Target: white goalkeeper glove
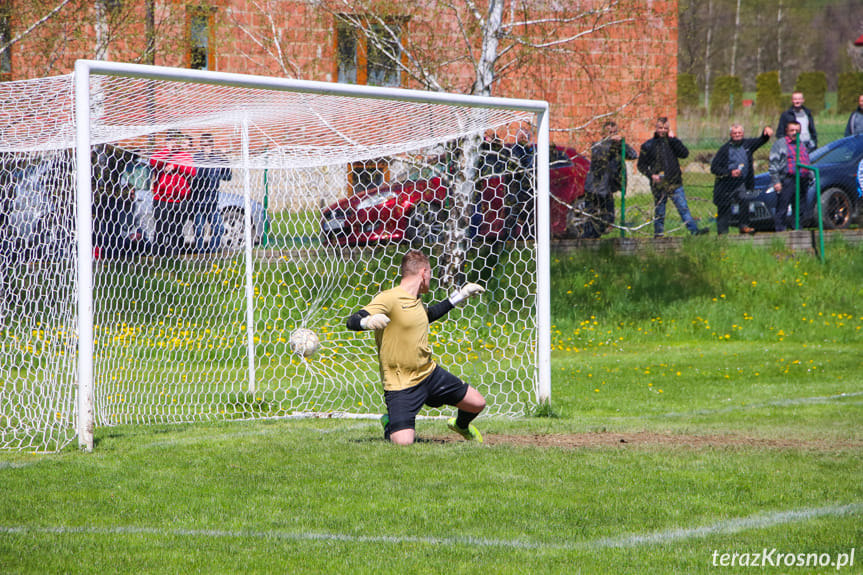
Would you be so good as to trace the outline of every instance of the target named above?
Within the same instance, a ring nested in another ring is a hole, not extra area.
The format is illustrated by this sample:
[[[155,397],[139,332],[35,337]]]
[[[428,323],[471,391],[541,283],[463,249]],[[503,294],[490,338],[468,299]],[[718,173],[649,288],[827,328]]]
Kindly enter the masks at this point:
[[[360,327],[365,330],[380,330],[385,328],[391,321],[387,315],[383,314],[375,314],[373,315],[367,316],[361,319],[360,323]]]
[[[468,298],[481,294],[485,291],[483,287],[474,283],[467,283],[461,288],[453,293],[449,297],[449,301],[455,306],[461,303]]]

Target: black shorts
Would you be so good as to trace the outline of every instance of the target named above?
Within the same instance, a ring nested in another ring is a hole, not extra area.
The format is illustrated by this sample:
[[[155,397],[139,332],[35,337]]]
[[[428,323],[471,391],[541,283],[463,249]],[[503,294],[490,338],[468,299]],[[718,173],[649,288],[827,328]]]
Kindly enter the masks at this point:
[[[417,414],[425,404],[435,409],[444,405],[455,405],[463,400],[470,386],[438,365],[430,376],[415,386],[403,390],[385,391],[384,395],[388,410],[389,422],[385,431],[385,437],[388,438],[392,432],[404,429],[414,429]]]

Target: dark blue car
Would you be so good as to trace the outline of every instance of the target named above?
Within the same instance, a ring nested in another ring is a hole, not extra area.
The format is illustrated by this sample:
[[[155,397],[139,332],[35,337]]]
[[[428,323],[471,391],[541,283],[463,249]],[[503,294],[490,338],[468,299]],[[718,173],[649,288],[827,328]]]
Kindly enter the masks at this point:
[[[860,212],[863,203],[858,176],[858,167],[863,157],[863,134],[839,139],[812,152],[810,156],[810,163],[819,168],[820,176],[822,217],[825,229],[840,229],[848,227]],[[776,194],[771,186],[769,173],[756,174],[754,191],[736,207],[732,208],[731,225],[737,225],[739,209],[750,209],[750,226],[760,230],[774,230],[773,216],[776,204]],[[801,213],[801,226],[817,226],[814,183],[806,195],[801,189],[801,203],[806,202]],[[794,227],[793,215],[789,220],[789,227]]]

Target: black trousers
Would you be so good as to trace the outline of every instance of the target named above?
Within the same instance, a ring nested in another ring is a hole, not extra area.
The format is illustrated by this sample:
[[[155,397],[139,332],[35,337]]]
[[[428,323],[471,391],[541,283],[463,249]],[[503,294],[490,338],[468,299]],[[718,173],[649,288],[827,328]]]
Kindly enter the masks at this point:
[[[611,228],[615,218],[615,205],[614,196],[610,194],[595,194],[589,193],[585,195],[585,210],[588,215],[588,220],[585,228],[584,237],[589,238],[599,238]]]
[[[786,218],[789,206],[792,205],[795,196],[796,178],[794,174],[783,176],[781,183],[782,189],[777,194],[776,208],[774,214],[774,227],[776,231],[785,231],[787,224]],[[807,180],[801,179],[801,186],[803,186],[803,182]],[[801,194],[805,199],[805,191]]]
[[[730,226],[730,220],[732,213],[733,202],[724,203],[716,204],[717,210],[717,234],[720,235],[727,233]],[[736,202],[739,206],[738,223],[738,227],[742,228],[750,226],[749,215],[749,201],[737,199]]]
[[[183,228],[188,217],[187,201],[173,202],[154,201],[155,239],[156,252],[160,255],[179,255],[185,251],[185,238],[183,232]]]

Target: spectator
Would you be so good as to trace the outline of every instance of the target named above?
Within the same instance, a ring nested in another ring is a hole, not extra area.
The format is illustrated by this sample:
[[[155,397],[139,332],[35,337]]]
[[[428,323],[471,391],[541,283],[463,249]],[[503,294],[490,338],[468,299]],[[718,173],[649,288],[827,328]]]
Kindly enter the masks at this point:
[[[534,163],[535,147],[531,141],[531,132],[527,129],[523,127],[518,130],[516,137],[516,141],[512,151],[513,156],[518,159],[523,168],[531,171]]]
[[[793,121],[798,123],[800,127],[800,139],[805,145],[809,152],[817,148],[817,134],[814,120],[811,111],[803,105],[805,100],[801,92],[797,91],[792,94],[792,106],[781,114],[776,132],[781,140],[781,135],[786,133],[786,125]]]
[[[231,180],[233,171],[227,166],[227,159],[214,149],[214,140],[212,134],[204,133],[199,140],[200,150],[194,154],[194,161],[197,168],[197,173],[191,181],[191,200],[194,213],[195,248],[198,253],[213,252],[219,250],[223,229],[223,224],[221,214],[218,208],[220,182]],[[204,246],[204,232],[208,223],[210,227],[210,236],[208,245]]]
[[[859,135],[863,134],[863,94],[858,96],[858,107],[851,113],[845,131],[845,136]]]
[[[654,216],[654,237],[662,237],[664,233],[664,223],[667,200],[670,196],[684,223],[692,235],[700,235],[708,233],[707,227],[699,229],[689,210],[684,191],[679,159],[688,157],[689,152],[685,145],[670,131],[668,117],[658,117],[654,137],[642,144],[637,165],[639,171],[649,179],[655,205]]]
[[[480,146],[479,175],[476,179],[472,198],[473,210],[468,231],[468,238],[475,238],[490,233],[499,219],[503,219],[503,226],[500,231],[501,239],[510,239],[516,235],[515,222],[517,206],[517,191],[518,183],[512,178],[518,178],[519,171],[517,162],[511,157],[511,147],[507,147],[493,130],[488,130]],[[495,197],[495,189],[487,186],[488,178],[500,177],[505,181],[506,193],[501,206]]]
[[[135,219],[135,188],[126,185],[110,192],[101,193],[93,206],[93,239],[94,253],[98,259],[111,259],[122,258],[137,254],[145,254],[149,252],[149,244]]]
[[[796,122],[787,122],[785,136],[777,138],[770,150],[769,159],[769,172],[772,184],[777,194],[776,209],[774,215],[774,227],[777,232],[786,231],[786,216],[796,188],[797,150],[797,137],[801,130],[801,126]],[[811,177],[811,172],[804,168],[800,168],[800,178],[802,190],[808,189]],[[809,165],[809,156],[807,147],[800,142],[800,163]],[[806,204],[810,203],[807,195]]]
[[[184,245],[183,228],[188,215],[187,202],[190,191],[189,179],[196,174],[192,156],[189,152],[189,138],[177,130],[170,130],[166,137],[166,148],[153,155],[150,160],[153,171],[153,204],[155,224],[155,241],[157,253],[161,255],[178,255],[183,251]]]
[[[749,214],[748,203],[743,204],[744,194],[754,188],[753,153],[767,142],[773,133],[772,127],[764,126],[760,137],[745,139],[743,125],[735,124],[730,127],[730,140],[721,146],[711,162],[711,173],[716,176],[713,194],[713,201],[717,208],[717,235],[727,234],[732,207],[735,203],[740,206],[739,217],[739,228],[741,233],[754,233],[754,229],[749,224]]]
[[[622,171],[625,167],[621,160],[622,150],[622,137],[615,121],[609,120],[603,126],[603,139],[592,146],[590,167],[585,184],[585,210],[588,216],[584,237],[597,239],[608,230],[615,220],[614,193],[622,190]],[[626,159],[636,159],[638,155],[635,149],[626,145]]]
[[[516,164],[515,173],[511,180],[507,202],[511,214],[515,215],[516,225],[523,238],[533,237],[535,173],[535,164],[536,148],[532,141],[532,134],[527,128],[521,127],[516,134],[516,142],[512,147],[511,155]]]

